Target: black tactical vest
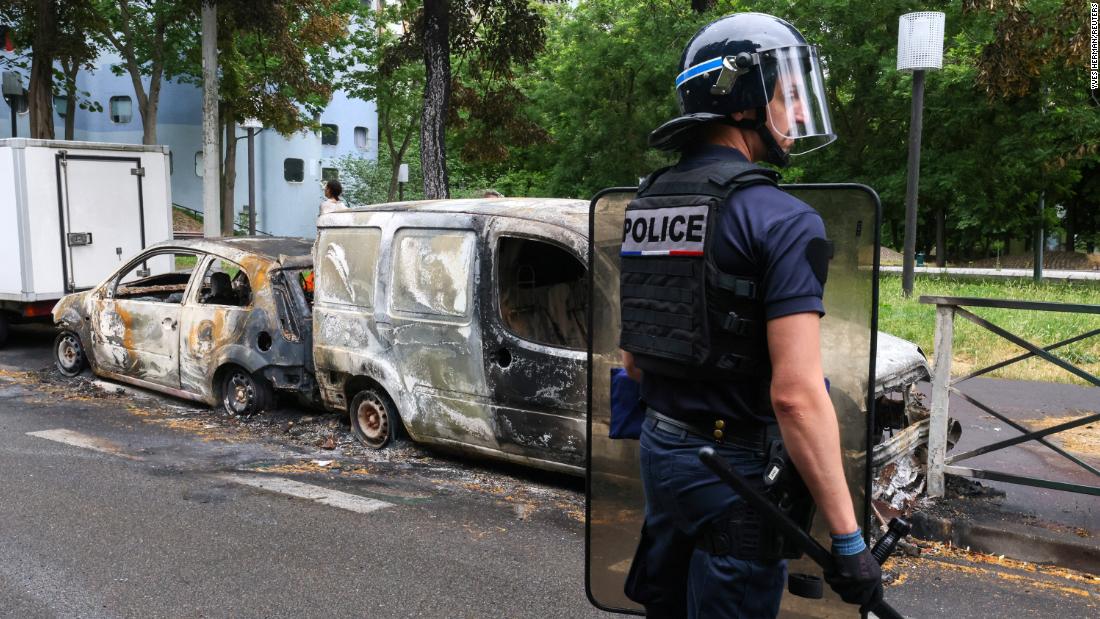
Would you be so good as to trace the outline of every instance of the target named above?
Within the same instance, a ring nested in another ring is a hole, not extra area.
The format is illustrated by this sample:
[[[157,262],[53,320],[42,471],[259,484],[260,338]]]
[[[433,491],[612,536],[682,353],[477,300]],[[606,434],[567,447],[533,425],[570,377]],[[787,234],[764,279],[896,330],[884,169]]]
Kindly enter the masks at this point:
[[[713,240],[717,234],[720,210],[732,192],[755,184],[777,185],[778,173],[747,162],[723,161],[686,171],[663,168],[646,179],[625,211],[620,271],[621,327],[620,347],[634,355],[636,365],[644,371],[680,378],[711,379],[734,376],[770,376],[771,368],[766,340],[762,272],[728,273],[719,270],[714,261]]]

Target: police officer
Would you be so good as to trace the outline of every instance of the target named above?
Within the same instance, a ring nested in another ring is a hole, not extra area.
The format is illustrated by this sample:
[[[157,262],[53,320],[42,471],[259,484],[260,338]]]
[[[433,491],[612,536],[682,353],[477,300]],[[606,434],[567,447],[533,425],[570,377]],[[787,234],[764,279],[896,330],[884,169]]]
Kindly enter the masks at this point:
[[[822,219],[811,207],[776,187],[778,175],[751,162],[786,166],[789,156],[823,146],[833,139],[817,52],[792,25],[768,14],[744,13],[724,17],[702,28],[686,46],[675,83],[682,115],[652,132],[650,145],[682,153],[678,163],[649,175],[625,213],[621,262],[622,329],[620,342],[627,371],[642,373],[642,396],[648,407],[641,437],[641,470],[646,499],[645,527],[627,582],[627,596],[644,605],[650,617],[772,617],[777,615],[786,576],[785,549],[770,527],[697,459],[697,449],[710,444],[744,476],[765,483],[764,473],[779,439],[796,468],[831,533],[836,566],[825,577],[846,602],[871,608],[883,595],[879,567],[864,544],[844,477],[837,420],[822,371],[819,330],[830,249]]]

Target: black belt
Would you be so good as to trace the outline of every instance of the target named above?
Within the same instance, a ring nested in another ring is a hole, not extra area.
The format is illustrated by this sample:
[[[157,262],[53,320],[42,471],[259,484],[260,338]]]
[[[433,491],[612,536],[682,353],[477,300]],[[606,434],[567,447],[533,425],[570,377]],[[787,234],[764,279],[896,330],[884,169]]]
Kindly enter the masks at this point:
[[[731,444],[757,451],[766,452],[769,435],[769,425],[758,425],[750,428],[734,427],[732,422],[718,417],[688,421],[674,418],[659,412],[651,408],[647,408],[646,415],[656,422],[656,428],[673,433],[684,432],[721,444]],[[779,436],[776,431],[772,435]]]

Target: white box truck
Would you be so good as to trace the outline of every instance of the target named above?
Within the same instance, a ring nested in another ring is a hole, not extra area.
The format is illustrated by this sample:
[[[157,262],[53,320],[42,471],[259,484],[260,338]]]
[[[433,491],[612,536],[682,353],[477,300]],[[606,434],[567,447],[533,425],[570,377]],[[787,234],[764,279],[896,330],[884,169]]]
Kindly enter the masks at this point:
[[[0,346],[7,337],[9,323],[39,319],[48,320],[54,302],[66,294],[94,286],[133,255],[149,245],[173,238],[169,151],[167,147],[15,138],[0,140]]]

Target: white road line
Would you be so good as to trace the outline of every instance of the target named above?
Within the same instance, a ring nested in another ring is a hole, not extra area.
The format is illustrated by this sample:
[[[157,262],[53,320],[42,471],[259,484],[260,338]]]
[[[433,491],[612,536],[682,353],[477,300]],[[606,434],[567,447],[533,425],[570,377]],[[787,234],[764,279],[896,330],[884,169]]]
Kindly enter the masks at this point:
[[[312,501],[322,504],[363,514],[394,506],[393,504],[348,493],[329,489],[284,478],[255,475],[225,474],[217,477],[224,480],[294,497]]]
[[[75,431],[62,428],[31,432],[25,433],[28,435],[69,445],[133,460],[139,460],[142,458],[124,453],[120,447],[111,442],[104,439],[80,433]]]

